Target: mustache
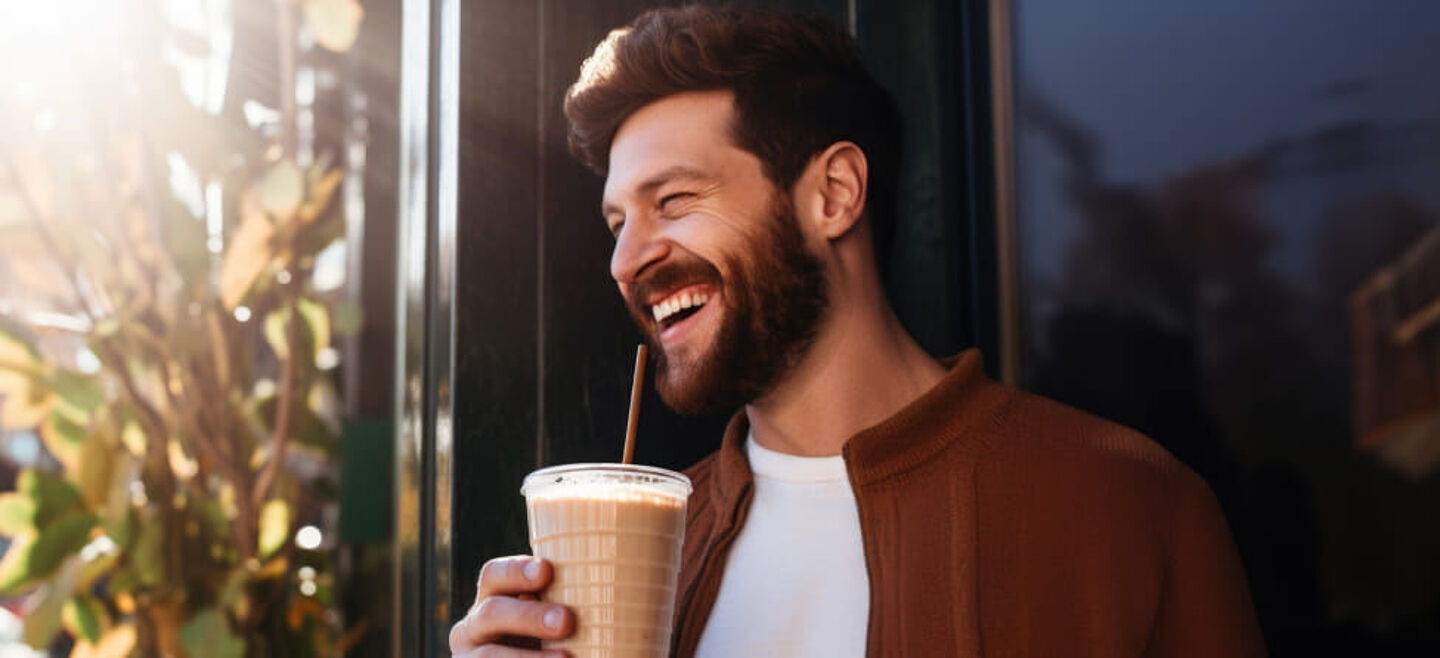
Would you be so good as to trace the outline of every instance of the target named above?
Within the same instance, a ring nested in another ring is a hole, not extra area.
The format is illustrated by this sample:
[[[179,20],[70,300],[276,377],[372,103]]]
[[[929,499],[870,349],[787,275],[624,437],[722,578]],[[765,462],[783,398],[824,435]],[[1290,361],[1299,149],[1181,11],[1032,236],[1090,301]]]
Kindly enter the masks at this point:
[[[720,272],[714,265],[702,259],[694,258],[661,264],[651,273],[631,285],[628,303],[633,311],[644,317],[649,316],[649,310],[643,302],[655,295],[698,283],[710,283],[718,286],[722,280]]]

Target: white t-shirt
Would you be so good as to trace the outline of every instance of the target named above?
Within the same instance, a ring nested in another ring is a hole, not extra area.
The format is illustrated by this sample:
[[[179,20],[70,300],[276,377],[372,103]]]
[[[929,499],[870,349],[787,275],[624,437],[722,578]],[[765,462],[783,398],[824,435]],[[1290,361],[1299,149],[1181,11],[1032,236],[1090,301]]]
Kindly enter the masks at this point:
[[[865,656],[869,608],[869,585],[857,507],[842,457],[801,457],[772,451],[759,446],[750,435],[745,446],[754,477],[753,496],[746,520],[730,549],[717,599],[696,651],[697,658],[731,658],[745,656],[767,656],[844,658]]]

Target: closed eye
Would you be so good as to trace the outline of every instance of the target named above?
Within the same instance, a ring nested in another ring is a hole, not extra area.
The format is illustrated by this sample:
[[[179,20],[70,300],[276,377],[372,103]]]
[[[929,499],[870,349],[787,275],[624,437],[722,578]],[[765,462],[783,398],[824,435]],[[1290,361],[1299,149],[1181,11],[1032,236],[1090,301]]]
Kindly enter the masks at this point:
[[[689,192],[679,192],[666,195],[661,198],[659,205],[662,211],[668,213],[673,213],[676,209],[673,205],[686,201],[695,195]]]

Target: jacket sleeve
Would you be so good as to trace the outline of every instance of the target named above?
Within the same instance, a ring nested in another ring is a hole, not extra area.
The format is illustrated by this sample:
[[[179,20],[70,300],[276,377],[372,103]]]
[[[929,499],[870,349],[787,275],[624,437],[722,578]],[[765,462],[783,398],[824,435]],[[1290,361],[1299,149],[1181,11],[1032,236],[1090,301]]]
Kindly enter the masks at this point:
[[[1219,656],[1245,658],[1266,656],[1266,650],[1250,596],[1245,574],[1230,531],[1213,494],[1202,479],[1186,469],[1175,484],[1165,571],[1159,603],[1145,657],[1150,658],[1192,658]]]

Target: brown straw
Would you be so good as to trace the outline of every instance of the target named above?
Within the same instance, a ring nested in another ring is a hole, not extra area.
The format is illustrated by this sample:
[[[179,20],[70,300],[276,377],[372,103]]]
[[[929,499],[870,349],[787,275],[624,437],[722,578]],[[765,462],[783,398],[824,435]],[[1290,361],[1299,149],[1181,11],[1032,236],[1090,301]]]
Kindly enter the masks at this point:
[[[634,374],[622,463],[629,464],[633,461],[635,438],[637,431],[640,403],[643,386],[647,349],[642,343],[637,350]]]

